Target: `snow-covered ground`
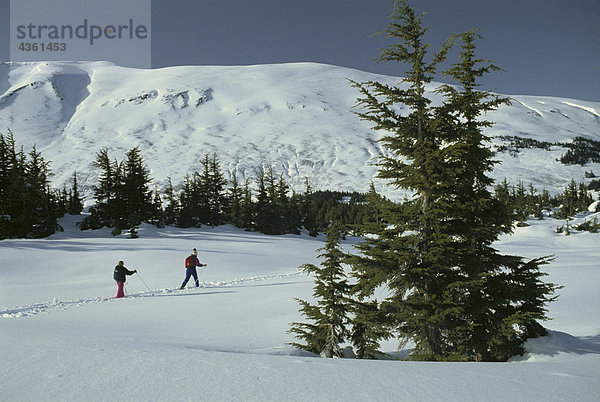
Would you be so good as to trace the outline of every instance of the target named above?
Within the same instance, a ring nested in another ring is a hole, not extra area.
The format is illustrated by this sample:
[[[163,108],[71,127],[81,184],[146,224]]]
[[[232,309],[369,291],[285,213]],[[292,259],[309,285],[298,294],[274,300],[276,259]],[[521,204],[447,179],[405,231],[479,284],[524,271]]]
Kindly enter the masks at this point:
[[[439,363],[329,359],[312,356],[287,345],[294,337],[287,333],[291,321],[303,320],[293,296],[311,300],[313,281],[296,269],[302,263],[318,263],[315,250],[323,245],[323,239],[306,236],[268,236],[242,231],[228,226],[190,230],[142,226],[139,239],[112,236],[106,231],[78,232],[73,226],[78,217],[68,217],[61,222],[67,230],[46,240],[3,240],[0,244],[0,400],[32,400],[394,400],[514,401],[519,400],[600,401],[600,247],[600,234],[574,232],[569,237],[553,232],[562,223],[554,220],[530,221],[530,227],[516,229],[515,235],[503,237],[497,246],[501,251],[531,257],[556,254],[556,261],[545,267],[550,281],[564,285],[557,302],[549,306],[551,336],[528,341],[528,354],[507,363]],[[209,265],[200,273],[201,288],[176,289],[184,277],[183,261],[193,247],[198,249],[201,261]],[[112,271],[119,259],[140,273],[127,278],[128,298],[116,299]],[[386,352],[395,352],[394,341],[383,345]],[[349,250],[357,240],[350,239],[344,243]]]

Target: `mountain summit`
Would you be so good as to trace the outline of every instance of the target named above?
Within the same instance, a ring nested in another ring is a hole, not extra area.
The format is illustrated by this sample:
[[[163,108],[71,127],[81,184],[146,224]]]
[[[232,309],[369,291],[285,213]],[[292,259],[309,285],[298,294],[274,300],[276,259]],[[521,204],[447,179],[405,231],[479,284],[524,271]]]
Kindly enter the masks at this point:
[[[297,190],[304,189],[304,178],[308,177],[313,188],[366,191],[377,170],[373,163],[382,150],[377,142],[378,136],[354,114],[357,92],[347,79],[361,82],[373,80],[392,85],[398,84],[402,78],[374,74],[336,66],[308,63],[224,67],[214,66],[187,66],[149,70],[125,68],[105,62],[0,63],[0,132],[12,130],[18,145],[35,146],[51,164],[54,183],[59,186],[70,181],[73,171],[77,170],[83,189],[95,185],[97,172],[90,165],[102,147],[108,147],[112,156],[121,159],[127,150],[139,146],[154,179],[162,185],[169,176],[177,184],[190,172],[200,169],[200,159],[206,154],[216,153],[227,175],[235,170],[239,178],[254,178],[256,168],[262,165],[272,166]],[[564,146],[578,137],[600,142],[600,103],[552,97],[512,96],[512,105],[503,107],[485,117],[496,124],[488,130],[499,161],[492,175],[496,180],[522,181],[554,191],[560,190],[572,179],[583,182],[585,170],[600,172],[600,164],[591,162],[585,165],[563,165],[558,159],[569,150]],[[441,101],[434,84],[427,88],[434,103]],[[518,147],[519,139],[531,145]]]

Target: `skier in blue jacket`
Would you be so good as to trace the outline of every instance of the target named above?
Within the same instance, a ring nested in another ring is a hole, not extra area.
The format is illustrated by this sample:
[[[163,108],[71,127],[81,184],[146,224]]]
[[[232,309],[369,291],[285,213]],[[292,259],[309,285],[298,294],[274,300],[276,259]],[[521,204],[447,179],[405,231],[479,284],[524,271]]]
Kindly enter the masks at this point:
[[[193,276],[195,281],[196,287],[199,287],[199,282],[196,267],[202,267],[207,265],[205,264],[201,264],[197,256],[198,254],[196,248],[194,248],[191,255],[187,257],[185,261],[186,271],[186,276],[180,288],[180,289],[184,289],[191,276]]]

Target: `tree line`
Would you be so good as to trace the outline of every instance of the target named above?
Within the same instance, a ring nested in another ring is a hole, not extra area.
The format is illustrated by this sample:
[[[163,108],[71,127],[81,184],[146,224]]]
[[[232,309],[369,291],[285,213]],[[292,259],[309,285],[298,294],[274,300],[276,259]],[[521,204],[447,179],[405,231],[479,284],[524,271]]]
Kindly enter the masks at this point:
[[[529,218],[537,218],[542,219],[544,216],[544,211],[556,219],[570,219],[578,213],[587,211],[588,207],[594,200],[587,187],[583,182],[578,184],[573,178],[569,183],[562,191],[556,194],[552,195],[545,189],[540,191],[534,187],[531,183],[527,186],[521,181],[516,184],[511,184],[505,179],[503,182],[495,186],[494,194],[495,198],[502,202],[513,215],[513,219],[522,224]]]
[[[174,186],[170,178],[166,187],[160,189],[154,184],[140,150],[136,147],[127,152],[123,161],[110,158],[108,149],[100,149],[92,166],[100,172],[98,182],[93,186],[94,204],[80,226],[83,230],[110,227],[115,235],[125,230],[133,230],[143,221],[160,226],[171,225],[184,228],[230,224],[243,229],[269,234],[299,233],[304,228],[312,235],[327,231],[332,222],[342,223],[346,233],[358,236],[369,232],[369,225],[383,219],[374,205],[382,199],[375,191],[373,185],[368,193],[313,190],[307,178],[304,191],[300,193],[292,191],[282,175],[277,176],[273,168],[256,167],[254,178],[239,179],[234,171],[229,179],[225,179],[217,154],[207,154],[199,162],[201,169],[186,176],[182,183]],[[66,214],[80,214],[84,208],[76,171],[68,188],[54,189],[50,186],[51,171],[50,164],[34,146],[29,152],[17,148],[13,133],[9,131],[6,135],[0,134],[0,238],[42,238],[61,230],[56,220]],[[512,219],[523,223],[528,217],[542,217],[542,211],[550,210],[556,219],[567,219],[586,209],[593,200],[583,183],[570,182],[563,192],[553,195],[546,190],[539,191],[530,184],[526,187],[521,181],[513,185],[505,180],[494,189],[494,198],[501,201],[514,214]],[[591,172],[586,172],[586,177],[597,177]]]
[[[51,172],[49,168],[49,163],[34,146],[29,152],[25,152],[23,148],[17,149],[13,134],[9,129],[7,134],[0,133],[0,239],[13,238],[42,238],[61,230],[56,220],[66,213],[77,214],[83,210],[83,204],[78,188],[76,171],[73,175],[73,184],[68,190],[65,186],[60,190],[55,190],[50,187]]]
[[[592,139],[579,136],[573,138],[571,142],[553,142],[541,141],[531,138],[527,138],[516,136],[499,136],[498,138],[508,143],[497,146],[497,152],[508,152],[512,154],[519,153],[521,149],[530,148],[539,148],[549,151],[553,145],[564,148],[568,148],[567,152],[556,160],[566,165],[573,165],[578,164],[582,166],[589,162],[600,163],[600,142]]]
[[[185,228],[231,224],[239,228],[273,235],[282,234],[298,234],[304,228],[313,236],[326,230],[333,220],[345,223],[350,230],[361,226],[356,223],[369,221],[371,210],[365,202],[365,195],[356,192],[314,191],[306,178],[304,192],[298,193],[290,188],[283,175],[277,176],[272,166],[266,169],[262,166],[255,168],[255,178],[238,179],[237,173],[233,172],[230,179],[226,179],[216,154],[206,154],[200,162],[200,170],[186,175],[182,183],[174,185],[170,177],[165,188],[160,190],[154,185],[140,150],[136,147],[127,152],[123,161],[110,158],[108,148],[101,149],[97,154],[93,166],[100,172],[98,181],[93,190],[95,203],[89,210],[90,215],[84,219],[80,227],[85,230],[106,227],[113,228],[113,234],[119,234],[124,230],[130,230],[135,235],[135,228],[142,222],[148,222],[161,227],[169,225]]]

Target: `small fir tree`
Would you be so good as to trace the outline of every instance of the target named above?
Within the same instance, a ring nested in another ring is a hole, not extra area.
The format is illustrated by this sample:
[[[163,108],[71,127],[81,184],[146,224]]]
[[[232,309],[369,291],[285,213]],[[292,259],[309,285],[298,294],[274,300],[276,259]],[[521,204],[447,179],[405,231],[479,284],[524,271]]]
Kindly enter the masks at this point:
[[[305,272],[315,276],[315,285],[313,295],[317,301],[316,306],[300,299],[296,299],[302,306],[300,310],[305,317],[309,319],[312,323],[293,323],[289,332],[295,333],[297,338],[304,340],[305,344],[291,343],[295,346],[327,358],[336,357],[342,357],[340,346],[349,336],[347,328],[350,301],[349,296],[350,288],[342,264],[346,256],[339,245],[343,230],[339,224],[334,224],[329,229],[326,242],[319,257],[323,259],[322,268],[311,264],[305,264],[300,268]]]

